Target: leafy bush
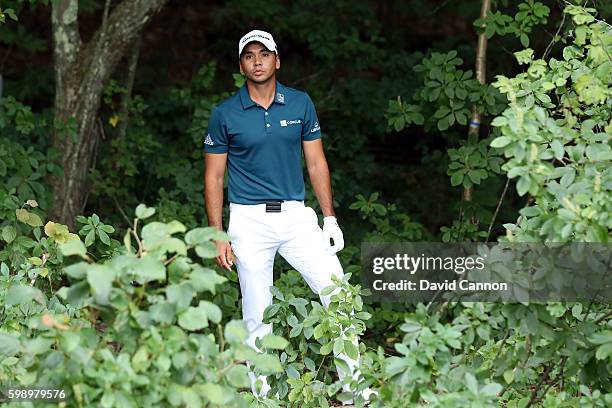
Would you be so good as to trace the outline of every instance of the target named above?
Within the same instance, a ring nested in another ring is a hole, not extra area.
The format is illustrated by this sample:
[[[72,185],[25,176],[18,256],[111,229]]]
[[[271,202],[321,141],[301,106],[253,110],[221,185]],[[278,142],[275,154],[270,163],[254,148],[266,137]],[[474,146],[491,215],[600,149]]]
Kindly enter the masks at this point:
[[[204,261],[214,256],[213,239],[227,239],[226,235],[211,228],[198,228],[188,231],[178,220],[167,223],[151,222],[138,229],[138,223],[153,214],[154,210],[139,205],[133,229],[125,235],[121,252],[104,262],[93,262],[81,240],[58,224],[48,223],[44,230],[52,235],[44,240],[64,263],[62,270],[70,284],[46,294],[36,286],[36,276],[29,271],[11,269],[5,262],[1,263],[0,294],[3,320],[0,329],[0,352],[3,357],[0,367],[0,379],[3,384],[21,387],[34,386],[65,389],[70,404],[93,406],[208,406],[212,405],[249,406],[238,390],[250,385],[244,363],[248,358],[259,371],[269,374],[283,370],[275,354],[256,352],[245,344],[247,331],[243,321],[222,322],[222,310],[210,300],[226,279],[192,258],[192,252]],[[263,338],[263,349],[283,349],[288,342],[277,336]],[[81,257],[81,261],[67,264],[74,257]]]
[[[521,223],[507,225],[508,239],[518,241],[545,240],[558,241],[571,240],[593,242],[608,242],[612,225],[612,166],[612,150],[609,144],[612,132],[611,84],[612,62],[612,28],[604,22],[597,21],[593,15],[594,9],[569,5],[564,11],[572,17],[575,26],[572,42],[563,49],[563,61],[552,58],[547,62],[541,59],[534,59],[533,50],[529,49],[516,53],[519,62],[528,65],[527,72],[510,79],[500,75],[495,84],[508,98],[510,105],[492,124],[501,130],[501,134],[490,145],[502,149],[508,160],[503,167],[509,178],[518,178],[516,188],[519,195],[529,194],[535,198],[535,204],[521,210]]]

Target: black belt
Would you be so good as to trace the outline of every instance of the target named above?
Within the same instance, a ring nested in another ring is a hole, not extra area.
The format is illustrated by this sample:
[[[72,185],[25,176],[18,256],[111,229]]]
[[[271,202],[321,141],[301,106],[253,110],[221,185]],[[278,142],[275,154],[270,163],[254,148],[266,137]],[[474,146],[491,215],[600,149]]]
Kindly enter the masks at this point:
[[[273,200],[265,202],[266,206],[265,212],[281,212],[281,203],[285,200]]]

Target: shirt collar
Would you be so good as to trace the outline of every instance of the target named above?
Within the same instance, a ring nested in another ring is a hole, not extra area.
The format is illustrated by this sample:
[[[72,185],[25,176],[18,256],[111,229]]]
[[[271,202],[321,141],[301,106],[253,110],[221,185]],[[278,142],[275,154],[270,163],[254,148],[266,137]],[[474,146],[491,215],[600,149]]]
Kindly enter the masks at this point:
[[[239,89],[239,94],[243,109],[247,109],[253,106],[256,106],[256,104],[251,98],[248,92],[247,84],[246,83]],[[275,97],[272,103],[278,103],[284,105],[286,102],[286,91],[284,86],[280,82],[276,81],[275,92]]]

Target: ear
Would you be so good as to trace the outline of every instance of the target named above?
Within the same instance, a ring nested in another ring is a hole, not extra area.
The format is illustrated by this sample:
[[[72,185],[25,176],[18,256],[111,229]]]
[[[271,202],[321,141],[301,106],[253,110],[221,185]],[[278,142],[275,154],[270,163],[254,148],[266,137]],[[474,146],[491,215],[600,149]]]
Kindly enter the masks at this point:
[[[242,65],[239,60],[239,70],[241,75],[245,75],[244,72],[243,67],[242,69]]]
[[[280,62],[280,58],[278,54],[276,54],[276,67],[277,71],[279,69],[281,65]]]

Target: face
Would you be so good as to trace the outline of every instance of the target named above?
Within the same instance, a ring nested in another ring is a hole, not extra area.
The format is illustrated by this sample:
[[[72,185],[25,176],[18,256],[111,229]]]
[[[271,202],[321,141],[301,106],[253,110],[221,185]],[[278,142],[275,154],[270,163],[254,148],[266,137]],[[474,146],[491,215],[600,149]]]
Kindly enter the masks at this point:
[[[275,73],[280,67],[280,59],[277,54],[266,49],[264,45],[258,42],[254,42],[247,45],[243,50],[243,52],[240,58],[240,72],[247,77],[247,79],[253,82],[261,84],[275,78]]]

